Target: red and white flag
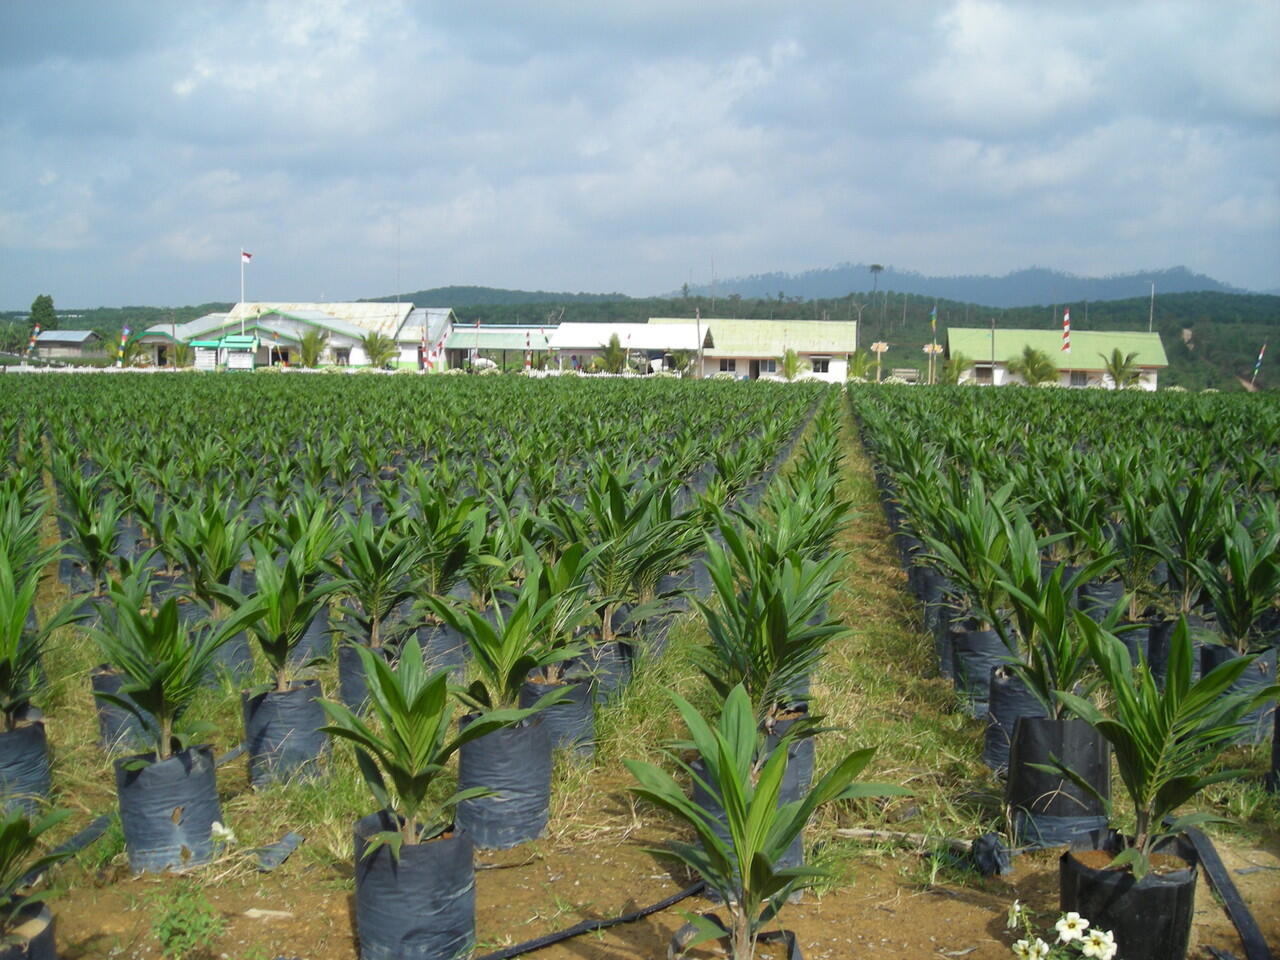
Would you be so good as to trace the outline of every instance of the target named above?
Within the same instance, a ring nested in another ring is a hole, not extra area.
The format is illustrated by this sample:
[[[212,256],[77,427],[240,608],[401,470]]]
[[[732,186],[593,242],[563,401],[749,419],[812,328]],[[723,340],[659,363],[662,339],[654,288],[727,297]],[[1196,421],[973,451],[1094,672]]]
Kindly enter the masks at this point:
[[[252,254],[241,249],[241,262],[245,264],[249,263],[252,258]]]
[[[1071,348],[1070,341],[1070,319],[1069,308],[1064,308],[1063,322],[1062,345],[1061,350],[1064,352],[1070,352]]]

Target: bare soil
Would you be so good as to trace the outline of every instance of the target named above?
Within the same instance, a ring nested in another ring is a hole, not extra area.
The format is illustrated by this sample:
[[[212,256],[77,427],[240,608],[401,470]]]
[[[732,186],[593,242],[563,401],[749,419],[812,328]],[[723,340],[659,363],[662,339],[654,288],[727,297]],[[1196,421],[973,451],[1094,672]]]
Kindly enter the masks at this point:
[[[797,933],[806,960],[860,957],[907,958],[934,957],[1007,958],[1012,937],[1005,927],[1007,909],[1016,897],[1040,913],[1046,927],[1057,917],[1057,852],[1048,851],[1016,857],[1014,874],[997,878],[964,877],[951,869],[938,883],[920,883],[920,853],[879,847],[854,858],[851,883],[830,894],[809,894],[783,911],[781,924]],[[591,919],[610,918],[664,898],[688,885],[691,879],[645,850],[667,837],[646,827],[630,833],[625,840],[595,847],[544,840],[510,851],[477,853],[477,931],[481,954]],[[350,869],[327,868],[297,856],[274,874],[251,873],[224,861],[200,872],[208,898],[228,924],[208,955],[239,960],[274,960],[278,956],[320,960],[356,960]],[[161,952],[151,929],[155,916],[154,895],[174,879],[103,876],[94,884],[72,889],[55,903],[59,943],[65,959],[157,957]],[[671,937],[684,922],[680,911],[704,912],[718,909],[703,898],[696,898],[631,924],[581,936],[532,954],[542,960],[643,960],[664,957]],[[1280,850],[1240,849],[1220,842],[1218,850],[1272,946],[1280,945]],[[1202,876],[1197,895],[1192,957],[1206,957],[1209,945],[1242,956],[1242,945]],[[689,956],[718,956],[708,949]]]

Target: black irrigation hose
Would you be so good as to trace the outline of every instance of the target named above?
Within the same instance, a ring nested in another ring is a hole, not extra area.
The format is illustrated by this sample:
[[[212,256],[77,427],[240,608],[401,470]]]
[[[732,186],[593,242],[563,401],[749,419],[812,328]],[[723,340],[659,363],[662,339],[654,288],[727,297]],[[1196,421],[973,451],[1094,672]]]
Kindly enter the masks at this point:
[[[70,839],[56,847],[51,853],[55,855],[70,854],[76,854],[104,835],[107,831],[114,817],[114,813],[98,816],[87,826],[74,835]],[[24,875],[18,886],[25,886],[34,883],[44,871],[37,870]]]
[[[706,886],[705,881],[698,882],[661,901],[628,914],[609,919],[585,921],[575,926],[475,958],[475,960],[507,960],[539,950],[582,934],[610,928],[614,926],[633,922],[666,909],[683,900],[700,893]]]

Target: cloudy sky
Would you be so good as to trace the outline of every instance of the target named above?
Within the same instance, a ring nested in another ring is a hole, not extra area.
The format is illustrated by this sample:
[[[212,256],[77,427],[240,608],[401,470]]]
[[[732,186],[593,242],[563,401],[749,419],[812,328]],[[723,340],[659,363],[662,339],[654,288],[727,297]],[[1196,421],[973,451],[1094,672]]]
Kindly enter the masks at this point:
[[[1253,290],[1280,286],[1280,2],[1189,2],[733,2],[671,0],[427,3],[372,0],[285,2],[4,0],[0,11],[0,308],[26,308],[38,293],[51,293],[59,307],[134,304],[172,305],[238,298],[240,247],[250,250],[249,299],[347,299],[393,293],[417,289],[450,284],[654,294],[718,277],[873,261],[930,274],[995,273],[1037,264],[1089,275],[1180,265]]]

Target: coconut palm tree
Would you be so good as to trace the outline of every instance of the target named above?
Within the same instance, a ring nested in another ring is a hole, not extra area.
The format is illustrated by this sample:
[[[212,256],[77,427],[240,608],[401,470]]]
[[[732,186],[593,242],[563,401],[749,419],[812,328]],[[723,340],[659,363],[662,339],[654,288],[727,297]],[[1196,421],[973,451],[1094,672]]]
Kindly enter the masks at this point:
[[[315,368],[319,366],[321,357],[328,344],[329,336],[326,331],[314,328],[309,330],[299,339],[299,347],[302,367]]]
[[[963,353],[956,351],[946,360],[941,377],[940,382],[949,385],[959,384],[963,374],[974,367],[974,361]]]
[[[1045,353],[1028,345],[1024,347],[1021,356],[1008,360],[1008,372],[1018,376],[1027,384],[1033,386],[1041,383],[1055,381],[1058,377],[1058,369],[1049,356]]]
[[[194,349],[189,343],[183,342],[177,342],[173,345],[172,354],[173,365],[178,368],[184,368],[191,367],[194,363]]]
[[[376,369],[382,369],[388,367],[398,356],[398,347],[393,339],[375,331],[368,334],[360,340],[370,366]]]
[[[1123,389],[1138,384],[1140,372],[1135,362],[1138,355],[1136,351],[1130,352],[1125,356],[1119,348],[1115,348],[1109,357],[1103,354],[1098,354],[1104,362],[1104,370],[1113,383],[1113,389]]]
[[[670,356],[674,369],[683,377],[690,375],[694,368],[697,358],[697,351],[691,350],[677,350],[671,352]]]

